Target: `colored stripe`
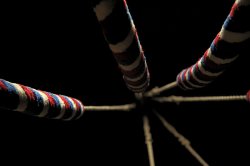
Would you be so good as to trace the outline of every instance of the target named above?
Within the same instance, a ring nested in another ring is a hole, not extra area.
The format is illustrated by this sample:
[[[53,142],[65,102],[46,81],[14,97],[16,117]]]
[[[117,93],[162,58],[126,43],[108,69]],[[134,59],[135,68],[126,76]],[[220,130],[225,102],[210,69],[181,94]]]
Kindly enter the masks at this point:
[[[0,85],[1,85],[0,92],[0,107],[6,109],[13,110],[17,109],[20,103],[19,99],[19,95],[16,92],[16,90],[11,83],[2,79],[1,78]]]
[[[54,97],[58,103],[59,106],[60,104],[60,114],[54,118],[57,119],[62,119],[62,118],[64,115],[66,110],[65,109],[65,105],[62,99],[60,98],[62,97],[57,96],[59,95],[54,94]]]
[[[64,102],[68,103],[69,107],[69,109],[66,109],[65,112],[64,116],[61,118],[64,120],[70,119],[70,117],[72,117],[74,111],[74,107],[72,102],[69,98],[69,97],[61,95],[60,97],[64,99]]]
[[[139,89],[141,89],[141,92],[145,90],[149,83],[150,78],[143,50],[140,44],[139,38],[133,21],[131,16],[127,5],[126,0],[117,0],[113,1],[103,0],[97,4],[94,8],[94,10],[101,25],[103,32],[105,38],[117,62],[120,69],[123,74],[126,84],[130,90],[138,92]]]
[[[94,12],[95,12],[97,17],[99,21],[102,21],[108,16],[112,13],[115,3],[115,0],[102,0],[101,2],[94,7]]]
[[[38,91],[40,90],[36,91],[40,94],[43,100],[43,108],[40,114],[36,116],[41,117],[46,117],[48,113],[50,106],[49,100],[46,94],[42,91]]]
[[[5,80],[2,80],[3,83],[7,89],[9,93],[13,94],[17,94],[17,92],[14,86],[9,82]]]
[[[1,80],[0,78],[0,86],[1,90],[0,88],[1,91],[2,89],[6,91],[7,91],[7,88],[3,82],[2,78]]]
[[[76,108],[77,108],[73,100],[69,97],[67,97],[68,101],[72,104],[73,107],[71,116],[67,118],[64,118],[64,120],[72,120],[74,117],[76,113]]]
[[[25,111],[28,105],[28,102],[26,94],[22,87],[18,84],[14,83],[12,85],[16,88],[19,98],[19,104],[17,108],[15,109],[14,110],[14,111],[23,112]]]
[[[250,104],[250,89],[247,93],[247,100]]]
[[[103,32],[108,43],[112,44],[116,44],[124,40],[127,36],[131,29],[131,22],[122,1],[120,0],[116,0],[115,6],[111,14],[104,20],[100,22],[103,28]],[[101,9],[104,10],[108,10],[106,9]]]
[[[67,97],[62,98],[55,94],[38,90],[22,85],[14,83],[11,83],[5,80],[0,79],[0,108],[8,109],[10,110],[22,112],[27,114],[40,117],[44,117],[58,119],[62,119],[66,117],[67,120],[76,119],[75,117],[79,118],[83,113],[84,108],[81,102],[75,99]],[[66,108],[69,115],[65,116],[66,112]]]
[[[135,31],[134,27],[133,27],[128,34],[126,38],[122,41],[116,44],[109,44],[109,46],[113,53],[122,53],[127,50],[132,43],[133,43],[133,39],[135,38]]]
[[[79,115],[75,118],[77,119],[81,118],[81,117],[84,113],[84,105],[81,103],[82,102],[76,99],[76,101],[80,106],[80,115]]]
[[[245,32],[241,33],[237,32],[233,32],[229,31],[224,28],[222,28],[220,32],[220,38],[225,41],[231,43],[239,43],[244,41],[250,38],[250,31]]]
[[[229,14],[224,23],[220,31],[212,42],[210,46],[204,54],[195,64],[188,68],[183,70],[177,75],[176,79],[177,83],[181,88],[186,89],[191,89],[203,87],[213,81],[217,77],[222,74],[229,65],[236,60],[244,47],[248,47],[247,42],[250,38],[250,20],[249,22],[250,14],[250,7],[249,3],[246,5],[245,1],[239,0],[234,3]]]

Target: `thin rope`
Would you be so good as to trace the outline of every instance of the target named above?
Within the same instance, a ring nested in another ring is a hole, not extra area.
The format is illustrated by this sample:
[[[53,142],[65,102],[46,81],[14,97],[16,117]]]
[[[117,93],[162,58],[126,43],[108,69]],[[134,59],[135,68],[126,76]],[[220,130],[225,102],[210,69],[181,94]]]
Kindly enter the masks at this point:
[[[143,126],[145,138],[145,142],[147,146],[148,155],[149,159],[149,162],[150,166],[155,166],[154,154],[153,147],[152,143],[153,141],[150,130],[150,126],[148,117],[145,114],[143,117]]]
[[[158,118],[162,123],[165,128],[173,135],[178,139],[178,140],[190,153],[200,164],[204,166],[208,166],[208,163],[193,149],[189,140],[179,133],[165,118],[156,111],[154,110],[153,112]]]
[[[161,87],[156,87],[147,92],[146,92],[144,96],[149,97],[153,97],[158,95],[165,91],[175,88],[177,86],[177,82],[175,81],[170,83],[169,83]]]
[[[132,104],[117,105],[113,105],[97,106],[86,106],[84,107],[85,111],[122,111],[127,112],[131,111],[131,110],[136,108],[136,104],[134,103],[130,103]]]
[[[205,96],[189,97],[177,96],[161,97],[157,97],[153,98],[153,100],[161,103],[173,102],[179,104],[181,102],[208,102],[213,101],[217,102],[226,101],[234,101],[247,100],[247,96],[245,95],[237,95],[233,96]]]

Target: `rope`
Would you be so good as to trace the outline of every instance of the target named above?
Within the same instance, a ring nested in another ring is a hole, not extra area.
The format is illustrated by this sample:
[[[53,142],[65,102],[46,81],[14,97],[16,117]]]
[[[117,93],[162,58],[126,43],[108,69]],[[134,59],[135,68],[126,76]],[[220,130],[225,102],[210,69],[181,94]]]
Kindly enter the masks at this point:
[[[143,117],[143,126],[145,138],[145,142],[147,146],[148,155],[149,159],[149,165],[151,166],[155,166],[154,154],[152,142],[153,142],[150,130],[150,126],[148,117],[145,114]]]
[[[130,103],[132,104],[118,105],[102,106],[86,106],[84,107],[85,111],[122,111],[127,112],[131,111],[131,110],[136,108],[136,104],[134,103]]]
[[[177,82],[175,81],[176,82],[172,82],[161,87],[156,87],[147,92],[146,92],[144,96],[147,97],[152,97],[160,94],[165,91],[175,88],[177,86]]]
[[[166,119],[157,112],[155,111],[152,112],[158,117],[158,118],[162,123],[165,128],[175,137],[176,137],[181,144],[182,145],[187,149],[190,153],[200,164],[204,166],[208,166],[208,163],[193,149],[189,140],[179,133]]]
[[[16,111],[35,116],[40,117],[44,117],[48,118],[55,119],[71,120],[78,119],[82,116],[84,111],[84,107],[82,103],[78,100],[73,98],[61,95],[57,95],[52,93],[34,89],[23,85],[12,83],[2,79],[0,79],[0,108]]]
[[[195,64],[190,67],[183,70],[179,73],[176,79],[179,87],[185,90],[200,88],[205,86],[213,81],[217,77],[222,74],[227,67],[233,62],[237,59],[238,55],[241,51],[245,47],[249,45],[248,43],[250,38],[249,19],[250,11],[250,5],[249,0],[237,0],[233,5],[230,12],[223,25],[220,31],[212,42],[210,46],[204,54]]]
[[[149,86],[149,82],[150,78],[145,56],[141,45],[138,36],[137,31],[127,5],[126,0],[99,0],[94,6],[94,11],[101,25],[103,32],[105,38],[118,64],[120,69],[123,74],[123,78],[126,84],[129,89],[136,93],[143,92]]]
[[[190,97],[175,96],[163,97],[159,97],[153,98],[153,100],[162,103],[171,102],[178,103],[176,104],[183,102],[208,102],[212,101],[216,102],[227,101],[236,101],[247,100],[247,96],[245,95],[240,95],[238,96],[208,96]],[[248,100],[250,103],[249,99]]]

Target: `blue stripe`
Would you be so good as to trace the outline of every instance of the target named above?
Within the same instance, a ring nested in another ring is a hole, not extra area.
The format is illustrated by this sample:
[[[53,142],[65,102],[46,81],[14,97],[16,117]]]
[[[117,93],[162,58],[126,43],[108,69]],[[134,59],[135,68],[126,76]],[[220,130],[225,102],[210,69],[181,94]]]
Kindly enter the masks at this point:
[[[62,95],[67,101],[70,105],[70,109],[73,110],[74,110],[74,108],[73,103],[69,100],[67,96],[64,96]]]
[[[228,16],[224,22],[223,27],[228,30],[228,28],[230,24],[232,21],[232,17]]]
[[[48,92],[53,98],[55,101],[56,107],[60,108],[61,110],[61,107],[60,102],[58,98],[55,94]]]
[[[3,80],[2,79],[3,84],[7,87],[8,92],[14,94],[18,94],[16,89],[15,88],[10,82]]]
[[[42,97],[40,93],[36,90],[32,88],[28,87],[35,95],[37,103],[38,103],[38,106],[44,106],[44,102]]]

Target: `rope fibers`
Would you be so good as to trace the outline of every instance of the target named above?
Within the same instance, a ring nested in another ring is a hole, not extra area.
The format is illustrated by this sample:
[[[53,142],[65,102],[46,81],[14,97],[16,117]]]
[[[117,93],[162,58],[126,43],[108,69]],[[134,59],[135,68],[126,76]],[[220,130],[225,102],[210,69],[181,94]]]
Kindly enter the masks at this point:
[[[249,42],[250,36],[250,20],[249,22],[250,14],[250,0],[237,0],[233,5],[230,12],[223,25],[220,31],[215,38],[210,46],[201,58],[195,64],[188,68],[181,71],[178,75],[176,80],[178,84],[178,86],[185,90],[204,87],[211,82],[217,77],[222,74],[227,67],[234,61],[235,61],[243,47],[246,47]]]
[[[145,56],[144,57],[144,52],[140,43],[137,31],[127,5],[126,0],[99,0],[94,7],[94,11],[101,25],[103,32],[105,38],[117,62],[120,69],[123,74],[123,78],[126,83],[127,87],[135,93],[144,92],[149,85],[150,78]]]
[[[52,93],[34,89],[20,84],[12,83],[2,79],[0,79],[0,107],[6,109],[16,111],[35,116],[40,117],[44,117],[48,118],[55,119],[71,120],[80,118],[83,114],[84,108],[83,104],[78,100],[67,96],[54,94]]]

